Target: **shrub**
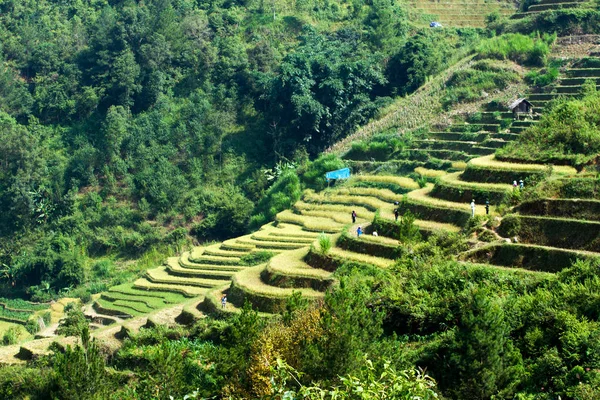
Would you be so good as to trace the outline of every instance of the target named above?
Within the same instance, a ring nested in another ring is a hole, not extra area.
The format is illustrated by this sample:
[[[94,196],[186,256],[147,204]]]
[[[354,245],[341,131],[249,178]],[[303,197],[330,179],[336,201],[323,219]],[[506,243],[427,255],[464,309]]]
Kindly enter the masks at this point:
[[[502,60],[511,60],[523,65],[535,65],[542,66],[546,64],[546,59],[550,51],[550,45],[556,39],[556,35],[545,35],[542,39],[520,34],[506,34],[504,35],[495,37],[482,41],[476,50],[479,58],[494,58]]]
[[[57,329],[57,333],[61,335],[70,336],[79,336],[85,331],[83,330],[89,329],[89,323],[82,311],[76,308],[72,308],[67,311],[66,317],[61,320]]]
[[[95,263],[92,267],[92,270],[97,278],[105,278],[111,275],[114,270],[114,265],[112,261],[107,259],[103,259],[105,260],[100,260]]]
[[[546,70],[540,71],[531,71],[526,74],[525,80],[528,84],[541,87],[550,85],[552,83],[558,78],[559,72],[558,68],[551,67]]]
[[[266,262],[276,254],[269,251],[257,251],[244,255],[240,257],[240,261],[243,265],[252,266],[258,265]]]
[[[519,75],[513,70],[491,60],[482,60],[477,62],[470,68],[461,70],[454,73],[447,83],[446,95],[444,96],[443,103],[446,108],[458,103],[465,102],[469,102],[481,99],[483,92],[491,92],[498,89],[505,89],[509,84],[520,81]],[[476,114],[470,118],[476,123]]]
[[[499,232],[502,236],[507,237],[513,237],[518,235],[521,230],[521,219],[516,215],[512,214],[508,215],[502,219],[502,222],[499,228]]]
[[[255,217],[250,221],[254,224],[262,223],[273,219],[277,213],[291,207],[301,197],[301,192],[300,181],[295,171],[287,171],[281,175],[275,183],[267,192],[265,196],[256,207],[254,211]],[[250,225],[255,228],[261,225]]]
[[[503,148],[497,151],[497,156],[506,159],[511,159],[559,164],[585,165],[595,159],[600,151],[600,115],[597,111],[600,106],[600,95],[594,91],[596,86],[592,84],[583,99],[565,100],[556,103],[549,113],[544,114],[539,123],[522,133],[517,141],[512,142]]]
[[[25,328],[29,333],[33,335],[39,332],[40,328],[39,323],[38,325],[37,319],[31,319],[29,320],[28,320],[25,326]]]
[[[318,238],[320,252],[324,255],[328,253],[332,246],[332,244],[331,237],[325,234],[326,233],[321,233]]]
[[[327,187],[327,182],[325,178],[325,173],[329,171],[340,169],[346,167],[343,161],[333,154],[324,154],[312,162],[311,162],[306,165],[304,170],[297,170],[298,174],[301,175],[302,183],[307,187],[318,191]]]
[[[4,334],[2,340],[3,345],[12,345],[17,344],[21,335],[21,331],[19,327],[15,326],[11,326]]]

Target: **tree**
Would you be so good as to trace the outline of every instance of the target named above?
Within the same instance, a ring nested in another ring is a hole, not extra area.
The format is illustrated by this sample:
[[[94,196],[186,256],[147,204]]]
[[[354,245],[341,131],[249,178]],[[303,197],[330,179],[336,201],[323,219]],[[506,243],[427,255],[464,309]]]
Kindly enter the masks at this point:
[[[107,392],[110,386],[107,380],[107,374],[105,368],[105,362],[100,353],[100,349],[94,340],[90,340],[89,329],[84,329],[81,335],[82,344],[78,345],[73,348],[69,345],[62,354],[61,352],[56,353],[54,362],[52,382],[52,390],[53,398],[60,398],[77,400],[98,399],[106,398]]]
[[[437,73],[445,67],[449,48],[446,40],[439,33],[422,32],[411,38],[404,44],[396,54],[392,56],[387,66],[386,75],[392,90],[402,95],[413,92],[423,84],[425,83],[428,77]]]
[[[373,88],[385,82],[384,76],[379,68],[376,56],[370,55],[359,45],[355,35],[326,37],[306,28],[301,39],[301,43],[296,52],[287,55],[282,62],[280,74],[276,77],[262,76],[263,92],[260,96],[262,110],[266,113],[266,122],[281,131],[283,153],[289,155],[300,145],[305,145],[312,155],[353,131],[358,125],[367,121],[375,112]]]
[[[456,334],[455,341],[451,351],[450,362],[446,367],[445,373],[454,375],[456,380],[444,381],[440,376],[440,381],[458,398],[489,399],[492,395],[501,394],[505,396],[509,396],[514,393],[519,378],[523,376],[523,369],[521,356],[518,349],[514,347],[510,335],[509,326],[505,320],[501,300],[483,289],[473,289],[469,294],[463,307],[464,311],[461,317]]]

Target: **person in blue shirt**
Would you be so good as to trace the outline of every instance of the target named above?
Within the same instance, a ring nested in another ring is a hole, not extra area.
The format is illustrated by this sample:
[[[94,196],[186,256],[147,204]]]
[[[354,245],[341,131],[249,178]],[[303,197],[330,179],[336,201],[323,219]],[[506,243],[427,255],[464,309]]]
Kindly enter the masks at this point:
[[[361,227],[359,226],[357,229],[357,236],[360,237],[363,232]]]

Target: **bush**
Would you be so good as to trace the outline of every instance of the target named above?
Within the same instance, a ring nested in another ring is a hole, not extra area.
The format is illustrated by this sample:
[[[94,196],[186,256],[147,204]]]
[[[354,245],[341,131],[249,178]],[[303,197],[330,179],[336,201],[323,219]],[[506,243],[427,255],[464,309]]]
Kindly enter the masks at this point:
[[[600,96],[595,90],[595,84],[592,91],[591,88],[582,99],[566,100],[556,103],[549,113],[544,114],[539,123],[522,133],[517,140],[497,151],[497,156],[506,159],[517,159],[527,161],[561,164],[571,164],[577,166],[581,166],[593,161],[600,152],[600,115],[597,110],[600,106]]]
[[[67,311],[66,317],[61,320],[57,329],[57,334],[61,335],[70,336],[79,336],[85,331],[83,330],[89,329],[89,323],[82,311],[76,308],[72,308]]]
[[[513,70],[495,62],[488,60],[481,60],[476,63],[470,68],[461,70],[454,73],[447,83],[447,88],[446,93],[443,99],[443,105],[447,108],[455,104],[463,102],[470,102],[478,100],[483,97],[483,92],[490,92],[500,89],[505,89],[509,84],[517,82],[520,80],[519,74]]]
[[[3,345],[12,345],[17,344],[21,335],[21,331],[19,327],[13,326],[11,326],[4,334],[2,340]]]
[[[521,229],[521,219],[516,215],[512,214],[504,217],[501,224],[499,228],[499,232],[501,236],[508,237],[512,237],[516,236],[520,233]]]
[[[291,207],[301,197],[301,192],[300,181],[295,171],[287,171],[281,175],[275,183],[267,192],[265,196],[256,207],[254,211],[255,217],[251,221],[253,225],[251,225],[252,228],[257,228],[261,225],[254,225],[266,221],[270,221],[280,212]]]
[[[104,260],[100,260],[94,263],[93,267],[92,265],[92,270],[96,277],[101,278],[105,278],[109,276],[113,273],[114,269],[114,264],[111,260],[105,259]]]
[[[345,167],[345,163],[334,154],[324,154],[315,160],[309,163],[302,169],[298,170],[298,173],[301,177],[302,183],[307,187],[318,191],[327,187],[327,182],[325,178],[325,173],[329,171],[337,170]]]
[[[328,254],[332,246],[332,244],[331,237],[325,234],[326,233],[321,233],[318,238],[319,245],[319,249],[322,255]]]
[[[249,266],[253,266],[265,263],[276,254],[269,251],[258,251],[256,252],[252,252],[241,257],[240,258],[240,262],[244,265]]]
[[[31,319],[29,320],[28,320],[25,326],[25,328],[29,333],[33,335],[39,332],[40,328],[39,323],[38,325],[37,319]]]
[[[544,35],[543,39],[517,34],[506,34],[504,35],[495,37],[482,41],[476,50],[479,58],[494,58],[502,60],[511,60],[523,65],[542,66],[546,64],[547,57],[550,52],[550,45],[556,39],[556,35]]]
[[[537,71],[534,70],[527,73],[525,77],[525,80],[528,84],[540,87],[547,86],[554,82],[558,78],[559,72],[558,68],[548,68],[547,70]]]

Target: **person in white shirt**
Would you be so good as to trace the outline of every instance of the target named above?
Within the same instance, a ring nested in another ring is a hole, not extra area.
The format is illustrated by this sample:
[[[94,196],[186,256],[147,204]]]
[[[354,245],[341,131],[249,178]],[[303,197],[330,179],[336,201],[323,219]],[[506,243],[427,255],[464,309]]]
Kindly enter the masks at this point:
[[[471,209],[472,213],[472,217],[476,216],[475,215],[475,201],[474,198],[470,204]]]

